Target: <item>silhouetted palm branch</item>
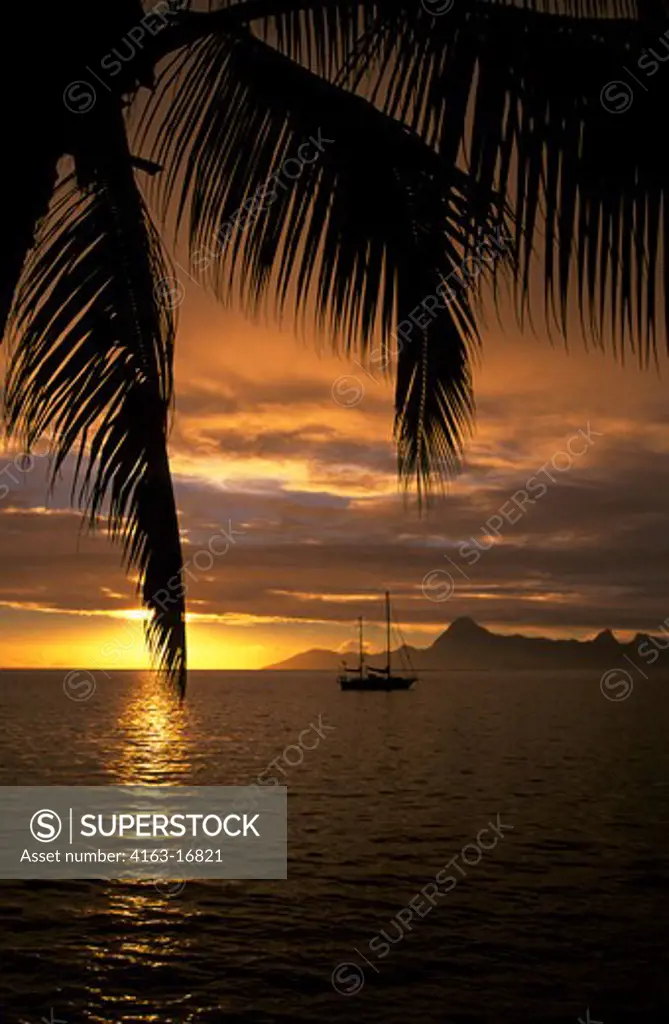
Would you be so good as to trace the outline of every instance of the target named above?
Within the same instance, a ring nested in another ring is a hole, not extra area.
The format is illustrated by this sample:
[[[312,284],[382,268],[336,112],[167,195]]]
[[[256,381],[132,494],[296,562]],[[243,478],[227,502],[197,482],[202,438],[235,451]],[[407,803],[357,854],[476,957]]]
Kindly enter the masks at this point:
[[[167,275],[160,245],[128,168],[111,166],[83,191],[72,177],[65,182],[41,230],[33,256],[28,261],[14,307],[11,325],[15,339],[7,382],[6,403],[9,431],[19,431],[29,447],[49,428],[54,454],[52,481],[56,479],[68,455],[78,451],[73,495],[86,510],[91,527],[103,518],[110,536],[122,542],[127,564],[138,571],[144,602],[154,615],[147,628],[150,645],[170,677],[185,688],[185,635],[180,542],[167,454],[167,423],[172,389],[173,321],[156,297],[156,287]]]
[[[459,265],[481,233],[490,232],[500,213],[490,197],[484,202],[469,177],[443,160],[400,122],[388,117],[356,95],[344,93],[243,30],[201,43],[173,71],[174,104],[159,93],[153,114],[165,110],[153,156],[166,166],[165,208],[189,209],[191,252],[214,252],[211,276],[215,289],[225,299],[237,282],[250,307],[255,309],[270,286],[280,313],[290,298],[296,317],[313,296],[317,326],[343,337],[346,348],[367,352],[377,336],[385,347],[397,325]],[[402,473],[415,476],[419,489],[428,477],[431,455],[454,470],[472,412],[468,350],[478,336],[469,293],[461,290],[441,311],[423,338],[401,348],[397,396],[397,429]],[[284,178],[271,204],[232,237],[227,247],[216,243],[233,214],[265,185],[273,169],[285,165],[308,138],[321,140],[322,148],[298,175]]]

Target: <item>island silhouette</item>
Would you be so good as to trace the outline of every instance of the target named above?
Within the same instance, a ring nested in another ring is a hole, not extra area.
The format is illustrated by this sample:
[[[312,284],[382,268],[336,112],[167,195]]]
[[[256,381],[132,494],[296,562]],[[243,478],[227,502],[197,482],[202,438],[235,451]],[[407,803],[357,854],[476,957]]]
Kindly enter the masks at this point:
[[[669,646],[669,633],[662,637],[639,632],[627,643],[618,641],[611,629],[603,630],[592,639],[584,640],[503,635],[492,632],[469,617],[458,617],[426,649],[404,644],[393,651],[393,660],[407,656],[418,671],[540,669],[551,670],[608,669],[626,659],[649,666],[657,662],[663,650]],[[337,670],[350,654],[323,649],[310,649],[278,663],[266,666],[266,670]],[[381,667],[386,655],[370,653],[365,658],[371,667]]]

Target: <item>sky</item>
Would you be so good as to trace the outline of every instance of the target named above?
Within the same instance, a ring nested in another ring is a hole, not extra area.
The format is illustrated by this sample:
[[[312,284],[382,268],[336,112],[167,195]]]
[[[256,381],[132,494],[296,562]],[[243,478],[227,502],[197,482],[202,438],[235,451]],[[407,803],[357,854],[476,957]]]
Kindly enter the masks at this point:
[[[257,669],[309,648],[348,649],[357,615],[368,617],[370,649],[381,647],[382,591],[392,590],[395,613],[407,641],[425,647],[455,618],[464,614],[499,632],[585,637],[610,627],[622,637],[658,626],[667,616],[669,468],[669,432],[665,395],[667,375],[617,364],[611,355],[585,352],[577,337],[569,353],[548,343],[545,330],[521,333],[513,317],[486,317],[481,361],[476,371],[477,423],[460,477],[424,512],[398,488],[392,432],[392,390],[379,374],[329,351],[327,338],[297,337],[291,327],[251,321],[217,303],[180,269],[184,298],[180,308],[176,368],[177,403],[170,448],[189,582],[189,652],[191,668]],[[0,510],[0,664],[6,667],[121,668],[148,665],[136,590],[121,568],[119,551],[103,535],[82,535],[79,515],[69,507],[68,474],[47,500],[45,456],[22,472],[16,469],[17,452],[4,446]],[[521,500],[530,478],[532,501]]]

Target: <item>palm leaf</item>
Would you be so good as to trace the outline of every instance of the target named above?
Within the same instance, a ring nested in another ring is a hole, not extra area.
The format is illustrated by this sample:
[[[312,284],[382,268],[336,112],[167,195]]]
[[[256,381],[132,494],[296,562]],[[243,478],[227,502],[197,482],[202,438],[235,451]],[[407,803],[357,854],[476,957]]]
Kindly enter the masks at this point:
[[[185,685],[185,637],[180,545],[176,509],[167,459],[167,423],[171,397],[174,326],[171,315],[158,301],[155,287],[167,274],[159,244],[127,163],[97,162],[97,181],[83,191],[72,177],[63,184],[26,268],[11,320],[14,344],[8,376],[6,398],[9,431],[20,433],[29,447],[49,426],[55,454],[52,479],[56,478],[68,455],[76,452],[75,492],[92,528],[104,518],[111,537],[122,543],[127,564],[138,571],[143,600],[153,614],[147,628],[149,644],[168,676],[183,692]]]
[[[572,308],[579,309],[585,335],[603,346],[605,337],[621,355],[630,347],[644,364],[655,355],[658,305],[665,299],[665,322],[669,321],[669,285],[661,256],[669,231],[665,158],[658,153],[653,128],[663,109],[667,89],[657,89],[637,114],[621,120],[602,108],[602,87],[619,76],[626,60],[659,34],[669,3],[626,0],[516,3],[479,0],[436,18],[416,0],[388,0],[383,5],[366,0],[224,0],[211,15],[187,15],[177,30],[185,41],[203,39],[171,69],[179,86],[170,116],[161,124],[159,158],[171,164],[165,199],[179,192],[179,215],[189,214],[192,250],[216,250],[217,232],[317,126],[337,141],[319,162],[228,244],[230,260],[213,259],[212,279],[218,293],[227,297],[233,288],[232,261],[238,260],[238,282],[252,309],[272,284],[282,306],[289,294],[303,308],[315,282],[318,326],[344,334],[348,346],[365,348],[379,323],[384,341],[393,318],[403,319],[400,294],[416,297],[417,283],[402,291],[415,267],[423,274],[422,295],[435,291],[435,272],[449,273],[448,261],[421,256],[409,241],[408,177],[394,193],[386,171],[406,148],[410,128],[416,169],[431,165],[415,138],[440,155],[443,178],[451,187],[456,166],[470,173],[469,194],[477,193],[476,216],[470,206],[465,215],[484,234],[507,205],[515,218],[516,290],[520,320],[530,311],[538,289],[548,316],[566,336]],[[467,420],[458,384],[451,409],[461,409],[447,431],[440,374],[420,384],[421,401],[408,399],[421,375],[415,366],[398,377],[398,417],[433,404],[443,433],[437,436],[413,423],[437,447]],[[443,327],[447,358],[435,358],[440,340],[420,362],[422,367],[450,366],[454,337],[475,338],[475,324],[467,313],[432,326],[430,333]],[[397,424],[402,468],[427,464],[407,419]],[[405,261],[388,260],[394,241],[378,224],[392,215],[403,221]],[[372,167],[380,187],[373,195],[365,167]],[[358,182],[347,171],[356,150]],[[388,116],[375,122],[370,104]],[[332,79],[350,91],[332,89]]]
[[[294,60],[307,63],[321,75],[332,76],[332,63],[308,42],[314,34],[329,37],[346,72],[337,81],[365,94],[385,112],[406,124],[449,162],[468,169],[482,188],[512,205],[516,228],[518,309],[522,320],[539,289],[547,315],[565,335],[570,325],[569,309],[579,309],[587,337],[604,346],[607,339],[622,356],[628,348],[645,364],[656,355],[657,316],[664,316],[665,334],[669,326],[669,282],[662,252],[669,230],[665,185],[669,170],[663,150],[656,143],[656,124],[661,123],[669,91],[659,75],[647,81],[635,65],[653,43],[662,57],[669,4],[664,0],[545,0],[520,3],[488,0],[456,5],[443,16],[432,16],[431,6],[408,0],[388,0],[384,3],[319,0],[250,0],[222,5],[220,26],[252,25]],[[620,118],[605,108],[607,84],[618,82],[635,92],[633,112]]]
[[[313,309],[316,326],[342,339],[347,350],[368,353],[377,338],[384,363],[395,328],[462,263],[476,237],[500,221],[501,212],[494,196],[479,194],[465,174],[444,162],[411,131],[361,98],[322,80],[242,28],[201,42],[185,53],[165,87],[175,92],[172,106],[160,93],[147,123],[159,139],[153,156],[167,167],[164,196],[165,210],[174,202],[181,219],[188,216],[191,253],[211,253],[209,281],[220,296],[228,299],[238,286],[249,309],[254,312],[271,289],[279,315],[290,302],[295,317]],[[435,373],[435,401],[417,401],[416,380],[423,380],[422,343],[406,347],[397,389],[397,427],[402,475],[415,475],[420,487],[428,483],[431,462],[452,470],[471,418],[468,349],[477,340],[470,295],[465,290],[438,314],[429,332],[430,373]],[[250,197],[262,192],[273,172],[282,168],[309,138],[326,140],[316,158],[276,186],[274,199],[221,245],[226,226]],[[419,373],[408,370],[419,352]]]
[[[669,165],[655,138],[669,91],[659,75],[645,84],[636,62],[667,28],[668,3],[497,3],[483,0],[469,5],[458,4],[444,17],[431,17],[421,4],[390,3],[384,10],[381,45],[377,42],[371,94],[385,112],[400,118],[447,160],[467,168],[482,188],[499,194],[512,208],[516,227],[518,304],[522,319],[539,284],[548,315],[566,335],[571,307],[579,309],[588,336],[603,344],[606,337],[622,355],[628,346],[644,364],[654,355],[658,304],[669,292],[669,280],[661,259],[663,234],[669,238],[666,187]],[[633,112],[617,117],[606,105],[609,82],[635,94]],[[363,63],[353,84],[359,85],[370,69]]]

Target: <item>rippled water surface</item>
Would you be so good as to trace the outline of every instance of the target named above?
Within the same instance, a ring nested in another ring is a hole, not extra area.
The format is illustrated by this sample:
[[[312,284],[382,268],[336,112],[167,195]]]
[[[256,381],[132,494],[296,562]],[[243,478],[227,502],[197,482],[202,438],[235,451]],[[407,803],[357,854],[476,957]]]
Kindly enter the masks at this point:
[[[272,882],[189,882],[181,893],[167,897],[146,882],[1,883],[0,1020],[13,1024],[54,1020],[100,1022],[357,1022],[361,1024],[571,1022],[589,1019],[606,1023],[666,1021],[669,1002],[666,939],[669,916],[669,749],[666,687],[663,680],[640,682],[626,701],[605,700],[596,676],[517,674],[513,677],[463,673],[427,677],[409,694],[341,694],[328,674],[193,673],[186,708],[175,706],[149,674],[102,675],[90,700],[68,700],[60,673],[0,672],[0,784],[247,784],[277,758],[289,789],[289,880]],[[513,827],[430,912],[402,926],[392,919],[496,816]],[[298,735],[320,718],[322,739],[299,760]],[[377,940],[383,930],[395,941],[386,955]]]

